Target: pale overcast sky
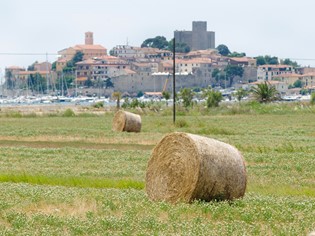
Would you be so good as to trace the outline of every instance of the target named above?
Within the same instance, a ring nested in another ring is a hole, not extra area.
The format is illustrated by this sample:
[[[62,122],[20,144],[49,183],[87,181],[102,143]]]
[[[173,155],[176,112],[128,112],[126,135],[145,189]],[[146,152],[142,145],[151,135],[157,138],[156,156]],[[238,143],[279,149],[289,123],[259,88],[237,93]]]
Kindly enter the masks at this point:
[[[299,64],[315,66],[315,47],[314,17],[315,1],[311,0],[266,0],[262,1],[246,0],[182,0],[175,1],[165,0],[66,0],[0,0],[0,29],[1,33],[0,42],[0,67],[3,73],[5,67],[13,65],[26,67],[37,60],[41,62],[46,60],[46,56],[4,55],[4,53],[56,53],[60,50],[74,45],[84,43],[84,33],[88,31],[94,32],[94,43],[103,45],[109,50],[117,45],[126,44],[127,38],[130,45],[139,46],[145,39],[159,35],[165,36],[169,41],[173,36],[174,30],[191,30],[193,21],[207,21],[208,31],[215,31],[216,37],[216,45],[223,44],[227,45],[231,51],[244,52],[249,56],[268,55],[296,59],[314,59],[314,60],[299,60]],[[57,57],[49,55],[48,61],[53,62]]]

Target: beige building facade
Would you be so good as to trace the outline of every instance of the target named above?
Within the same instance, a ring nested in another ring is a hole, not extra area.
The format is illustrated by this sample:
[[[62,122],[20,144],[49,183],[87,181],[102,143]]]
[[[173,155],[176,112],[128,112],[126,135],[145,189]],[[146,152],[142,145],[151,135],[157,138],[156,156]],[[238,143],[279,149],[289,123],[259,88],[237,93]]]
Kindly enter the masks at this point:
[[[257,80],[260,81],[270,81],[276,76],[281,76],[285,74],[291,74],[295,73],[294,69],[292,66],[286,65],[259,65],[257,69]]]
[[[85,35],[85,44],[76,45],[59,51],[58,53],[60,56],[56,64],[56,70],[58,71],[62,71],[62,69],[66,66],[67,62],[71,60],[76,53],[80,51],[84,54],[83,59],[86,60],[90,58],[106,56],[107,54],[107,49],[101,45],[95,44],[94,43],[93,33],[91,32],[86,32]]]

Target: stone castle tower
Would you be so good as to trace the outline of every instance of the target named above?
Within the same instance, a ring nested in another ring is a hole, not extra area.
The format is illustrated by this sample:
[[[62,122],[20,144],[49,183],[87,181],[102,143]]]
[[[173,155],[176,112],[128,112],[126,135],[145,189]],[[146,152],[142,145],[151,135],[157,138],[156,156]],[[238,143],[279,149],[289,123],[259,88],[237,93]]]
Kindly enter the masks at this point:
[[[94,44],[93,39],[93,32],[86,32],[85,35],[85,45],[93,45]]]
[[[192,31],[175,31],[174,34],[175,39],[176,43],[185,43],[189,46],[191,50],[203,50],[213,48],[215,48],[215,32],[211,31],[207,31],[207,22],[205,21],[193,21],[192,24]]]

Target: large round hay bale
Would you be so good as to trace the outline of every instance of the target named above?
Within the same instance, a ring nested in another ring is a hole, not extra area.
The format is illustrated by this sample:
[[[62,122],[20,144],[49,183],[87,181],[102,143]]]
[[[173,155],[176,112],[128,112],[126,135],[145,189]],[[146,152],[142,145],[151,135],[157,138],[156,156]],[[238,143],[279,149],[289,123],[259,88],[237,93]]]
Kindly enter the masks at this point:
[[[115,113],[113,120],[113,130],[123,132],[121,131],[134,132],[140,132],[141,128],[141,116],[136,114],[124,111],[119,111]]]
[[[230,145],[214,139],[186,133],[175,132],[167,135],[161,140],[153,150],[151,157],[148,163],[146,175],[146,191],[150,199],[157,201],[165,201],[173,203],[180,201],[185,202],[191,202],[194,200],[201,200],[208,201],[216,199],[219,200],[230,200],[244,196],[246,185],[246,171],[244,159],[239,151],[234,147]]]

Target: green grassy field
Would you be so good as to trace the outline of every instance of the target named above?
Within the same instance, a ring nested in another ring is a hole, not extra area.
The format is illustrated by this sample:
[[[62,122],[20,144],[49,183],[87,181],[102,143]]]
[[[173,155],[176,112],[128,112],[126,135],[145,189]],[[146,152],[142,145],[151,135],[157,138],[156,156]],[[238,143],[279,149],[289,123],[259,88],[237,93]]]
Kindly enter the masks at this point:
[[[172,116],[168,113],[148,113],[142,116],[142,133],[116,133],[111,130],[113,113],[105,113],[101,115],[84,115],[72,117],[52,116],[20,116],[0,115],[0,235],[306,235],[315,229],[315,113],[313,108],[304,110],[276,107],[274,112],[269,112],[271,108],[266,105],[259,108],[261,112],[240,111],[211,113],[189,112],[184,116],[178,116],[176,125],[172,125]],[[235,146],[243,153],[246,163],[248,178],[247,190],[244,198],[231,202],[195,202],[191,204],[180,203],[175,205],[161,202],[150,202],[144,191],[146,167],[152,149],[165,134],[174,131],[189,132],[217,139]]]

